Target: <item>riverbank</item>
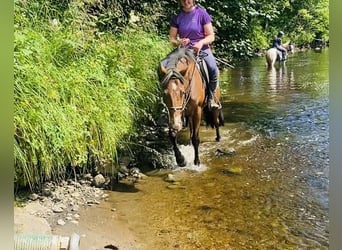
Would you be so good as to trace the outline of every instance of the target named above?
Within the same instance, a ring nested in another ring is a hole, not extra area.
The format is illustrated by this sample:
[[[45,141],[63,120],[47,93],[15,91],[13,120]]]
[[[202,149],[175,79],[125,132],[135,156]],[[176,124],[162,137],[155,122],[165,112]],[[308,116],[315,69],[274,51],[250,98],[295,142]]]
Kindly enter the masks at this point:
[[[32,194],[20,201],[20,205],[14,207],[14,234],[56,235],[66,237],[70,237],[74,232],[80,236],[80,250],[85,250],[110,249],[131,250],[138,249],[138,240],[123,219],[119,216],[116,208],[108,202],[108,195],[104,189],[95,187],[86,182],[77,182],[69,180],[58,185],[51,183],[47,183],[41,194]],[[103,214],[103,210],[107,210],[107,214],[111,214],[111,217],[101,218],[97,215]],[[92,216],[83,215],[91,213]]]

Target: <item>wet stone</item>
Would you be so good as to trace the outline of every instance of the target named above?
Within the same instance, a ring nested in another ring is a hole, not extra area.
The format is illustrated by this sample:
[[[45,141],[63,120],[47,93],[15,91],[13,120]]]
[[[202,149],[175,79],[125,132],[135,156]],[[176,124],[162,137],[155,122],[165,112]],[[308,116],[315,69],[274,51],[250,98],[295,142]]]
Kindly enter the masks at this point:
[[[64,220],[60,219],[58,219],[57,224],[62,226],[66,224],[66,222]]]
[[[167,186],[168,189],[186,189],[186,187],[182,185],[178,185],[180,184],[176,182]]]
[[[64,211],[64,207],[61,205],[54,205],[56,206],[52,207],[52,211],[55,213],[62,213]]]
[[[226,175],[240,175],[242,171],[242,168],[238,166],[234,166],[232,167],[227,168],[223,169],[222,168],[222,173]]]
[[[176,182],[175,176],[172,174],[167,174],[167,176],[163,179],[167,182],[173,183]]]
[[[52,195],[52,192],[50,188],[43,188],[42,190],[42,194],[43,196],[47,196],[47,197]]]
[[[33,201],[37,200],[39,197],[39,195],[35,193],[31,193],[33,194],[30,194],[29,199]]]

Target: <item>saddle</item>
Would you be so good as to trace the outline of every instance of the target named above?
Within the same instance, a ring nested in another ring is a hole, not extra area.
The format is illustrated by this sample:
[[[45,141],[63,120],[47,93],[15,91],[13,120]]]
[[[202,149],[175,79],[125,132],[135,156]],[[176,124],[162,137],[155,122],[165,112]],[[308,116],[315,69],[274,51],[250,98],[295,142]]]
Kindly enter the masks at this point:
[[[205,101],[206,105],[208,105],[208,101],[209,89],[209,75],[207,65],[204,59],[204,57],[207,55],[199,55],[197,59],[196,60],[196,65],[200,72],[203,83],[204,83],[206,100]],[[218,103],[220,108],[222,107],[220,101],[218,100],[214,97]]]
[[[204,59],[204,57],[203,55],[199,55],[196,61],[196,65],[199,70],[201,74],[202,79],[205,85],[205,89],[207,90],[207,86],[209,86],[209,75],[207,65]]]

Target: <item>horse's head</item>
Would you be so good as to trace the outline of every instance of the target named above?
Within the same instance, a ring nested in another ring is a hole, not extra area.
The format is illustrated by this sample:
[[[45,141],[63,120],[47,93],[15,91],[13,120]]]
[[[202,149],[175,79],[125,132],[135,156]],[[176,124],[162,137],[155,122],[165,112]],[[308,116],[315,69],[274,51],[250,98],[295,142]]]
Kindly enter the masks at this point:
[[[181,73],[175,69],[170,69],[168,70],[161,65],[161,70],[165,75],[163,81],[161,82],[163,91],[163,99],[168,109],[169,117],[169,127],[174,130],[178,132],[182,129],[182,121],[183,111],[185,107],[185,88],[184,83],[185,79]]]
[[[287,41],[289,42],[284,43],[282,46],[286,49],[288,53],[293,54],[294,52],[294,43],[291,41]]]
[[[181,130],[183,126],[183,112],[186,107],[187,101],[187,93],[186,93],[189,82],[187,74],[189,67],[194,61],[185,54],[185,51],[181,50],[177,50],[172,54],[170,55],[165,66],[161,62],[160,69],[163,76],[161,81],[161,85],[163,92],[163,99],[168,109],[169,115],[169,127],[173,130],[177,132]]]
[[[294,53],[294,44],[291,40],[289,44],[288,52],[292,54]]]

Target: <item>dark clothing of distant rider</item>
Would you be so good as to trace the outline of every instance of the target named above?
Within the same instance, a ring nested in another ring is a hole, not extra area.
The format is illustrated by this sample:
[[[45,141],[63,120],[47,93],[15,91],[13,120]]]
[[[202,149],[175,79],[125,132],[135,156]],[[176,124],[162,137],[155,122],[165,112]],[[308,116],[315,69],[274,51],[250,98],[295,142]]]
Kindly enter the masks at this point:
[[[272,42],[272,46],[273,48],[277,48],[280,52],[281,50],[281,56],[280,60],[282,61],[286,60],[287,52],[287,50],[281,45],[282,43],[282,37],[284,33],[281,31],[280,31],[277,36]]]

